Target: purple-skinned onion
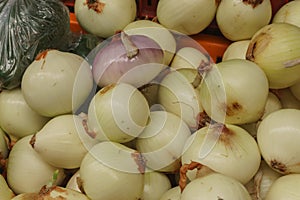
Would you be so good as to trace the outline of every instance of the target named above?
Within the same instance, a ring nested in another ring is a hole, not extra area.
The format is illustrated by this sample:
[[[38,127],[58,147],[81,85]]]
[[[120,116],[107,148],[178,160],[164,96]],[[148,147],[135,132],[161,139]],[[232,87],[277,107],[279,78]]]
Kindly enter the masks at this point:
[[[97,85],[101,87],[114,83],[122,82],[131,84],[134,86],[139,87],[148,83],[152,80],[166,67],[163,63],[164,55],[163,51],[157,43],[149,37],[140,35],[128,35],[122,32],[114,36],[106,45],[102,46],[96,54],[93,64],[93,68],[92,70],[94,79]]]

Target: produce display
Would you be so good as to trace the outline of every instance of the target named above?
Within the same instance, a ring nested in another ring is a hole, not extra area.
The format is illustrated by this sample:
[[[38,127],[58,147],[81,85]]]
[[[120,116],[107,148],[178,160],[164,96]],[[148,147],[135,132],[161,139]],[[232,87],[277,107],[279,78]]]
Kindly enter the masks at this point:
[[[247,1],[243,0],[185,0],[181,2],[173,0],[158,0],[155,9],[155,17],[142,17],[138,15],[144,1],[126,0],[86,0],[65,1],[59,0],[49,0],[38,3],[34,0],[8,1],[0,2],[0,34],[4,39],[0,46],[0,200],[50,200],[55,199],[80,200],[300,200],[300,166],[300,42],[300,0],[287,1],[275,10],[275,1],[267,0]],[[202,32],[207,32],[214,23],[218,28],[217,36],[230,41],[220,60],[216,60],[197,40]],[[82,32],[71,32],[70,16],[73,12]],[[41,21],[36,20],[32,7],[38,11]],[[49,27],[58,22],[57,30]],[[45,32],[50,34],[49,29],[54,34],[41,37]],[[51,17],[56,11],[60,18]],[[19,35],[11,33],[20,28]],[[24,30],[28,37],[20,37]],[[34,37],[37,43],[31,42]],[[50,12],[50,4],[54,10]]]

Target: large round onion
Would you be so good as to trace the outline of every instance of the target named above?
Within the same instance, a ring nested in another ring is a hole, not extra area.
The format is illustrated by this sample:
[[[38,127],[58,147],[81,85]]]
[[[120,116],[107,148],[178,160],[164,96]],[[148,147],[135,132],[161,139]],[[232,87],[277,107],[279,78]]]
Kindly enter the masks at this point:
[[[300,1],[298,0],[292,0],[294,1],[289,1],[280,8],[275,14],[272,20],[272,23],[289,23],[297,26],[300,27],[300,11],[299,13],[300,5]]]
[[[269,82],[270,88],[275,89],[285,88],[290,86],[294,84],[300,80],[300,27],[291,24],[285,23],[273,23],[265,26],[255,33],[255,34],[251,39],[246,55],[246,58],[254,62],[263,69],[268,78]]]
[[[82,57],[73,53],[64,52],[56,50],[46,50],[39,54],[33,62],[29,65],[24,74],[21,85],[23,96],[29,106],[35,111],[41,115],[51,117],[57,116],[57,115],[75,112],[86,99],[90,93],[93,87],[93,81],[90,66],[86,60]]]
[[[125,82],[138,87],[142,86],[154,79],[166,66],[162,63],[164,62],[164,53],[160,46],[152,39],[144,35],[128,35],[124,32],[121,33],[106,41],[106,44],[98,46],[100,48],[95,57],[92,70],[95,82],[101,87],[114,83]]]
[[[84,30],[88,32],[96,35],[100,37],[107,38],[113,35],[118,31],[122,30],[125,26],[135,20],[137,7],[135,0],[108,0],[110,1],[102,0],[75,0],[74,10],[75,14],[80,26],[82,26]]]
[[[215,0],[184,0],[180,1],[174,0],[159,0],[158,3],[156,12],[159,23],[168,28],[172,30],[177,31],[184,34],[190,35],[199,33],[203,30],[211,23],[214,18],[217,8],[217,4]]]
[[[94,200],[99,200],[106,199],[104,200],[129,199],[141,199],[143,192],[145,166],[143,157],[140,153],[121,144],[107,141],[96,144],[88,153],[87,153],[82,162],[80,168],[80,178],[83,184],[82,187],[88,197]]]
[[[142,94],[138,89],[129,84],[123,83],[119,83],[106,86],[97,92],[94,96],[89,106],[88,111],[88,120],[87,124],[90,131],[95,134],[95,138],[101,141],[109,140],[122,143],[130,141],[137,137],[142,131],[145,127],[148,121],[150,112],[148,102]]]
[[[180,200],[206,200],[210,199],[219,200],[223,199],[238,200],[238,199],[243,200],[251,200],[250,196],[244,185],[243,185],[235,179],[221,174],[213,173],[208,175],[194,180],[189,183],[183,191]]]
[[[250,61],[243,59],[232,59],[225,61],[223,61],[217,64],[217,69],[220,73],[220,77],[215,78],[210,70],[206,75],[200,87],[200,99],[204,110],[212,119],[221,123],[225,122],[232,124],[243,124],[257,121],[263,114],[268,95],[269,89],[268,80],[265,74],[258,65]],[[224,95],[223,88],[225,88],[225,93]],[[220,82],[217,85],[216,82]]]
[[[271,19],[272,15],[272,8],[270,0],[221,0],[216,13],[216,21],[220,30],[225,37],[230,40],[235,41],[249,39],[261,28],[269,23]]]
[[[186,142],[184,151],[181,158],[183,167],[190,165],[192,162],[199,163],[200,168],[188,171],[187,176],[191,181],[202,174],[201,171],[207,170],[207,167],[214,171],[234,178],[244,184],[248,182],[256,173],[260,165],[261,157],[257,143],[251,135],[245,130],[235,125],[230,125],[219,125],[208,127],[203,127],[193,134]],[[216,138],[212,137],[212,135],[220,135]]]
[[[278,172],[282,174],[296,173],[300,173],[300,168],[299,164],[300,160],[300,151],[299,147],[300,133],[300,126],[299,122],[300,116],[300,110],[296,109],[281,109],[271,113],[265,118],[263,119],[258,128],[257,133],[257,141],[262,155],[267,164],[272,168]]]
[[[22,92],[20,88],[16,88],[12,90],[3,90],[0,94],[0,125],[3,130],[8,134],[18,139],[28,135],[34,134],[42,128],[46,122],[50,120],[50,118],[41,115],[31,109],[25,100],[23,96]]]

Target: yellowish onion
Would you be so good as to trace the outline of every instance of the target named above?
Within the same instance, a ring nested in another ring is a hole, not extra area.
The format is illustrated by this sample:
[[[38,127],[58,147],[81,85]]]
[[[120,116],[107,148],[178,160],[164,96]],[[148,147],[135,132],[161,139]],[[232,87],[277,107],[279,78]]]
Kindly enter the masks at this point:
[[[236,41],[231,43],[226,49],[224,53],[223,52],[222,61],[223,61],[231,59],[239,58],[240,59],[246,59],[246,54],[250,41],[251,40],[239,40],[241,41]]]
[[[254,62],[263,69],[269,81],[269,87],[273,89],[280,89],[292,86],[294,84],[300,80],[300,27],[286,23],[274,23],[265,26],[256,32],[254,36],[252,37],[246,54],[246,58]]]
[[[298,0],[292,0],[294,1],[289,1],[280,8],[275,14],[272,20],[272,23],[289,23],[297,26],[300,27],[300,15],[299,11],[300,7],[300,1]]]

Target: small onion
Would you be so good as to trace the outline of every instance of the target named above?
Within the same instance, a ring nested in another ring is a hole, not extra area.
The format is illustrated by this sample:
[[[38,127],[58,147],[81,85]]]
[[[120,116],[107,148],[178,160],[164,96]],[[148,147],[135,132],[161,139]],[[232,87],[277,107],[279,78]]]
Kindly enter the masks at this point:
[[[90,0],[76,0],[74,6],[74,12],[77,19],[81,27],[86,31],[93,34],[103,38],[107,38],[113,35],[118,31],[122,30],[128,24],[135,20],[137,8],[136,1],[134,0],[121,0],[123,1],[116,0],[112,0],[108,1],[104,0],[96,0],[98,1]]]
[[[272,22],[273,23],[289,23],[297,26],[300,27],[300,15],[299,11],[300,7],[300,1],[298,0],[292,0],[294,1],[289,1],[281,7],[280,8],[275,14],[273,17]]]
[[[179,170],[180,166],[180,159],[181,155],[185,142],[191,134],[191,133],[186,123],[179,117],[169,112],[163,111],[152,111],[150,114],[150,121],[142,132],[139,136],[136,141],[136,147],[139,152],[145,157],[147,161],[146,163],[147,167],[153,170],[167,172],[174,172]]]
[[[52,165],[56,167],[71,169],[79,167],[81,162],[83,158],[90,148],[98,142],[97,140],[93,138],[86,132],[86,128],[84,124],[85,119],[79,116],[70,114],[60,115],[53,118],[45,124],[45,126],[32,137],[30,142],[34,150],[46,161]]]
[[[181,196],[181,190],[179,186],[175,186],[164,193],[159,200],[180,200]]]
[[[202,170],[206,170],[205,167],[207,167],[214,171],[234,178],[244,184],[251,180],[259,168],[261,158],[258,146],[253,137],[245,130],[235,125],[217,125],[207,126],[200,129],[193,134],[186,142],[184,150],[181,159],[184,168],[194,163],[199,163],[199,168],[187,172],[187,176],[189,180],[193,180],[198,176],[199,176]],[[219,136],[216,143],[212,139],[216,140],[216,138],[207,137],[213,134]],[[213,146],[207,146],[213,144]],[[207,172],[211,174],[211,171]]]
[[[6,180],[5,179],[1,173],[0,176],[0,199],[3,200],[10,200],[15,196],[13,192],[9,187],[7,184]]]
[[[266,164],[264,160],[262,160],[260,167],[258,171],[255,175],[252,180],[245,185],[253,200],[256,200],[265,199],[267,193],[272,185],[278,178],[282,176],[281,174],[277,172],[272,169]]]
[[[254,62],[263,69],[269,81],[269,87],[273,89],[280,89],[288,87],[294,84],[300,80],[300,27],[286,23],[274,23],[265,26],[256,32],[254,36],[252,37],[246,54],[246,58]]]
[[[104,200],[129,199],[141,199],[143,192],[144,174],[145,170],[144,159],[140,153],[121,144],[107,141],[105,141],[95,145],[86,155],[83,160],[80,167],[80,178],[82,182],[82,186],[85,193],[90,199],[97,200],[106,199]]]
[[[43,116],[31,109],[25,100],[22,93],[21,88],[16,88],[12,90],[3,90],[0,94],[0,125],[3,130],[8,134],[17,138],[21,138],[25,136],[33,134],[40,130],[44,125],[51,118]]]
[[[51,180],[53,173],[57,170],[59,170],[58,177],[54,184],[60,185],[65,177],[63,169],[54,167],[47,163],[32,147],[29,143],[32,135],[24,137],[17,141],[10,152],[8,159],[7,170],[7,181],[10,187],[16,194],[25,193],[35,193],[39,191],[42,186],[48,184]]]
[[[144,182],[144,187],[143,194],[141,199],[146,200],[159,200],[162,195],[171,188],[171,183],[168,177],[164,174],[159,172],[153,171],[151,172],[149,172],[145,173]]]
[[[231,43],[226,49],[224,53],[223,52],[222,61],[223,61],[231,59],[237,59],[235,58],[242,59],[246,59],[246,54],[250,41],[251,40],[239,40],[241,41],[236,41]]]
[[[217,8],[217,4],[215,0],[194,0],[192,1],[188,0],[184,0],[179,2],[176,0],[161,0],[158,1],[156,13],[159,23],[167,28],[184,34],[191,35],[199,33],[203,30],[211,23],[214,18]]]
[[[300,151],[299,147],[300,133],[300,126],[299,122],[300,116],[300,110],[296,109],[281,109],[271,113],[265,118],[263,119],[258,128],[257,133],[257,142],[259,146],[262,156],[268,165],[273,169],[282,174],[296,173],[300,173],[300,168],[299,164],[300,160]]]
[[[300,100],[299,100],[295,97],[290,89],[291,88],[285,88],[281,89],[273,90],[272,91],[277,97],[280,101],[282,105],[282,108],[289,108],[300,109]]]
[[[203,112],[198,88],[199,88],[201,82],[201,78],[196,70],[192,69],[181,69],[172,71],[165,76],[160,83],[157,96],[157,102],[167,111],[177,115],[187,124],[192,131],[198,130],[198,117],[201,112]]]
[[[299,81],[290,87],[290,90],[295,97],[300,101],[300,81]]]
[[[195,179],[188,184],[183,191],[180,200],[206,200],[211,199],[220,200],[225,199],[236,200],[240,199],[241,200],[251,200],[250,196],[244,185],[243,185],[235,179],[218,173],[213,173],[203,177]]]
[[[144,35],[152,39],[159,44],[161,48],[164,52],[164,59],[163,63],[166,65],[169,65],[175,53],[176,49],[176,41],[171,31],[170,31],[166,28],[160,24],[156,22],[148,20],[137,20],[133,22],[132,22],[126,26],[123,30],[126,34],[131,35]]]
[[[99,50],[96,54],[93,64],[93,68],[92,70],[94,79],[98,86],[103,87],[110,84],[115,83],[123,82],[131,84],[137,87],[140,87],[148,83],[158,75],[166,66],[163,64],[164,60],[164,53],[160,46],[154,40],[147,36],[134,34],[135,35],[127,35],[123,30],[121,33],[114,36],[111,40],[107,40],[105,45],[99,46]],[[93,50],[97,51],[98,49]]]
[[[141,92],[136,88],[129,84],[125,83],[119,83],[106,86],[97,92],[94,96],[89,106],[88,111],[88,119],[87,124],[90,131],[94,134],[96,139],[100,141],[104,141],[109,140],[122,143],[128,142],[132,140],[138,136],[142,131],[145,127],[148,121],[150,111],[149,106],[147,101]]]
[[[261,28],[269,23],[271,19],[272,15],[272,8],[270,0],[221,0],[216,13],[216,21],[220,30],[225,37],[230,40],[235,41],[249,39]]]
[[[45,50],[37,56],[35,60],[29,65],[24,74],[21,85],[23,96],[28,105],[35,111],[41,115],[49,117],[53,117],[61,114],[65,114],[75,112],[86,99],[90,93],[93,87],[93,81],[91,69],[87,61],[82,57],[73,53],[59,51],[57,50]]]
[[[300,198],[300,192],[299,188],[300,182],[300,174],[290,174],[288,175],[282,176],[275,181],[270,188],[269,191],[266,196],[265,200],[299,200]]]
[[[217,64],[217,69],[221,76],[217,77],[209,71],[205,76],[200,87],[200,97],[202,106],[205,111],[212,119],[221,123],[225,122],[231,124],[242,124],[256,122],[263,114],[268,95],[269,89],[268,80],[265,74],[258,65],[250,61],[243,59],[232,59],[218,63]],[[224,92],[224,87],[225,89],[225,95]]]

